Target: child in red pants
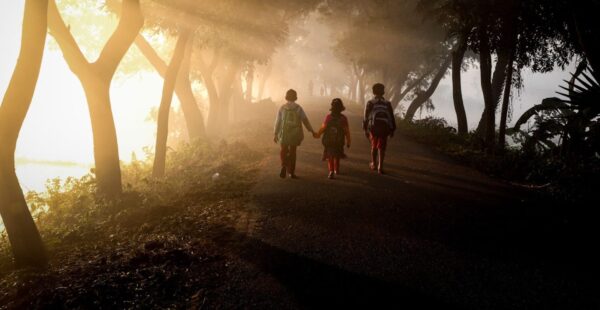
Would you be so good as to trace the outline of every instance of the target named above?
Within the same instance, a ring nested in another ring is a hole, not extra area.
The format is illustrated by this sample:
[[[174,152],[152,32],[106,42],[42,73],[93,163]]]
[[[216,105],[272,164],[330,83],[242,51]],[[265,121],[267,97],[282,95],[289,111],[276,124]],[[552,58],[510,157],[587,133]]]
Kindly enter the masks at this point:
[[[377,170],[380,174],[384,174],[383,167],[388,137],[393,137],[396,127],[394,112],[391,103],[384,99],[385,85],[378,83],[373,86],[373,93],[375,98],[369,101],[365,108],[363,123],[363,127],[366,137],[371,141],[371,155],[370,170]]]
[[[329,179],[334,179],[339,172],[340,159],[345,158],[344,145],[350,149],[351,143],[351,139],[348,120],[342,113],[345,109],[342,100],[337,98],[332,101],[330,110],[331,112],[326,118],[319,132],[315,134],[315,138],[323,137],[322,141],[324,148],[323,160],[328,162],[329,176],[328,174]]]

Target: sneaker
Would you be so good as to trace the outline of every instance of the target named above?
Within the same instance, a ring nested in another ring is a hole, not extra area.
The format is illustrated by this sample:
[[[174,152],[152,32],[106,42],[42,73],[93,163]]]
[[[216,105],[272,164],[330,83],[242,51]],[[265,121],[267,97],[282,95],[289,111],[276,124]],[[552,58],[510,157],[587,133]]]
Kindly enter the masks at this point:
[[[375,164],[371,162],[369,165],[369,166],[372,171],[376,171],[377,169],[377,168]]]
[[[383,169],[378,169],[378,174],[383,175],[385,175],[385,173]]]
[[[294,174],[290,174],[290,178],[293,179],[299,179],[299,177],[298,176]]]
[[[335,179],[335,175],[334,172],[329,172],[328,179]]]
[[[284,179],[285,177],[286,179],[286,167],[282,167],[281,170],[280,175],[279,173],[280,178]]]

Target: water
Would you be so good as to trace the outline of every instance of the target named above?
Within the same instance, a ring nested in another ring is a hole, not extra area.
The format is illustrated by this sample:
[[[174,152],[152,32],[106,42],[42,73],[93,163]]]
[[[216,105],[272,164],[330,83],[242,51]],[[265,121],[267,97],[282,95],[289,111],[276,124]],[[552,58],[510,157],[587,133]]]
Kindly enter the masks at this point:
[[[91,166],[81,164],[55,163],[46,163],[31,162],[27,163],[21,163],[17,164],[16,169],[20,184],[25,194],[30,191],[43,192],[46,190],[45,183],[50,179],[59,178],[63,180],[69,177],[79,178],[89,173]],[[4,230],[2,220],[0,217],[0,232]]]

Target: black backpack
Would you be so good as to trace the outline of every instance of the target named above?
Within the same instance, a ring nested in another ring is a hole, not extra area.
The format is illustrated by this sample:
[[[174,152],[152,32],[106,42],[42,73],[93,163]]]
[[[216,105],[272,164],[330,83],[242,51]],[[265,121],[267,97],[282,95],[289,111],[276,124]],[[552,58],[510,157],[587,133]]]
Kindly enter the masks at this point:
[[[372,109],[368,118],[368,129],[376,136],[387,136],[391,132],[393,119],[394,116],[390,114],[388,106],[384,101],[378,101],[373,103]]]
[[[322,140],[322,144],[326,147],[336,147],[343,146],[345,141],[345,135],[342,120],[342,116],[332,116],[326,127]]]

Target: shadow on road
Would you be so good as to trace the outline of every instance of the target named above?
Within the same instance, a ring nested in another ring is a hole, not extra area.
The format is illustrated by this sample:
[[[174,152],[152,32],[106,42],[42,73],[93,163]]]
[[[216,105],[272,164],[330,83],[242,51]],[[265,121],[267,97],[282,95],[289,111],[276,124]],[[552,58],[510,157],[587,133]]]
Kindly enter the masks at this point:
[[[320,262],[270,245],[260,240],[228,228],[222,228],[218,230],[226,232],[214,239],[217,244],[227,248],[235,255],[273,277],[294,295],[300,305],[312,308],[388,308],[453,309],[453,307],[433,297],[397,283],[388,282],[344,270],[335,266]]]

